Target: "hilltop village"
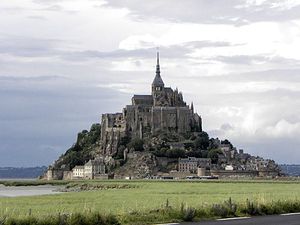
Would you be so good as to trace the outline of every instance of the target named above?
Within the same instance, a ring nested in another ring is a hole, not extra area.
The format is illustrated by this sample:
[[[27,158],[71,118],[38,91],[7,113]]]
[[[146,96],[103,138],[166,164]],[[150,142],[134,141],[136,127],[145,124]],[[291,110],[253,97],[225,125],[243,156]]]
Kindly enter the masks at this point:
[[[101,124],[94,124],[89,131],[85,130],[78,134],[77,142],[53,163],[42,178],[50,180],[55,179],[141,179],[145,178],[152,179],[180,179],[190,177],[204,178],[209,177],[246,177],[269,176],[274,177],[280,175],[279,166],[272,160],[256,157],[246,153],[241,149],[234,147],[230,141],[216,138],[209,138],[208,134],[202,130],[202,117],[194,112],[193,102],[189,105],[185,102],[182,93],[169,87],[165,87],[160,71],[159,54],[157,54],[156,74],[151,87],[151,95],[134,95],[131,100],[131,104],[124,107],[122,112],[111,114],[102,114]]]

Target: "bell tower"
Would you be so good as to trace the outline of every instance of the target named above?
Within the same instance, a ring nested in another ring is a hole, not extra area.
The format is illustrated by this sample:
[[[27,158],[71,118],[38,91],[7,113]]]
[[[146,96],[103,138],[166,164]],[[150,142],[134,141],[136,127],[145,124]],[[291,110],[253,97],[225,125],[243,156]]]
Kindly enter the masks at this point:
[[[164,91],[164,83],[161,77],[160,73],[159,56],[159,52],[157,52],[157,60],[156,71],[156,75],[152,83],[152,94],[154,101],[154,106],[156,102],[156,101],[159,97],[163,95]]]

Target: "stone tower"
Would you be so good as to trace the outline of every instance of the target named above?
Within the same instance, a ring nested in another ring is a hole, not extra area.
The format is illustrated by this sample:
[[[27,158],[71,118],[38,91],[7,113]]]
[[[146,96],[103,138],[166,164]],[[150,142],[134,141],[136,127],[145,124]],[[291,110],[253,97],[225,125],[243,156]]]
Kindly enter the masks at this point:
[[[159,102],[164,95],[164,83],[161,77],[160,72],[159,56],[159,52],[157,52],[157,58],[156,71],[156,75],[152,83],[152,94],[153,98],[154,106],[158,106],[159,104]]]

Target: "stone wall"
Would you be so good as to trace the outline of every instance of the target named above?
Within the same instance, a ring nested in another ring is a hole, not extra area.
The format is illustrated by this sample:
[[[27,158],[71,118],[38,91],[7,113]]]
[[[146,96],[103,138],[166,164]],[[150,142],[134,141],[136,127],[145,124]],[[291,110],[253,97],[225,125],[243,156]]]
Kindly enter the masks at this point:
[[[241,171],[235,170],[231,171],[221,170],[210,170],[210,174],[211,176],[226,177],[254,177],[258,176],[258,171]]]

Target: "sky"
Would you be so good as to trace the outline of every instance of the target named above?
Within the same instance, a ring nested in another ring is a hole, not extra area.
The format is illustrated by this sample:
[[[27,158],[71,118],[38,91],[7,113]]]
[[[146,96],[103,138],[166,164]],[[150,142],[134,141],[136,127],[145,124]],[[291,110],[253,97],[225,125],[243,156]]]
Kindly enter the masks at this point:
[[[101,113],[120,112],[125,105],[130,103],[133,94],[149,94],[152,81],[155,75],[156,52],[158,47],[160,52],[161,74],[166,86],[176,87],[183,92],[185,101],[189,104],[193,101],[195,109],[202,117],[204,130],[212,137],[227,138],[239,149],[243,149],[250,154],[272,159],[279,163],[300,163],[300,0],[154,0],[150,1],[128,0],[11,0],[0,2],[0,166],[32,166],[49,165],[70,147],[75,141],[79,131],[90,128],[93,123],[100,123]]]

